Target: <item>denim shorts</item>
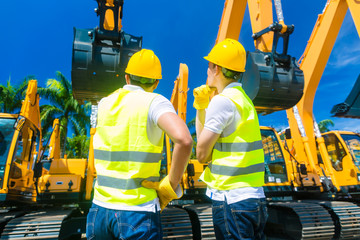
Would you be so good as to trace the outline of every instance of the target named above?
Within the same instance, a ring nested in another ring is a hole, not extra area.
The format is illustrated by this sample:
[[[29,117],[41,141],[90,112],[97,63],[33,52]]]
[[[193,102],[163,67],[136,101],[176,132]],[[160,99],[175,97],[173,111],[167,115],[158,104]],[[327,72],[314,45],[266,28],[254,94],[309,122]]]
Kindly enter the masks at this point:
[[[227,204],[226,201],[217,201],[213,200],[213,220],[216,238],[217,239],[258,239],[260,240],[265,239],[264,230],[267,218],[267,210],[266,203],[265,199],[255,199],[255,198],[243,200],[232,204]]]
[[[162,233],[160,217],[160,213],[133,211],[114,210],[101,207],[95,204],[93,204],[87,216],[86,236],[88,240],[99,239],[97,240],[119,239],[148,240],[153,239],[155,240],[162,239]]]

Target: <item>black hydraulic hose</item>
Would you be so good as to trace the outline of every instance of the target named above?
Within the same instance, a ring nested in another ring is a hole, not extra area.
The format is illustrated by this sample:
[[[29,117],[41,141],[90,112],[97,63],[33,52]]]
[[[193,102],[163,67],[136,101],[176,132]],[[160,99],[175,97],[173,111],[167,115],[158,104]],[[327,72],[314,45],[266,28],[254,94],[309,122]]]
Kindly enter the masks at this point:
[[[300,181],[302,185],[303,186],[304,186],[303,182],[303,178],[301,177],[301,173],[299,168],[300,164],[297,160],[291,153],[289,149],[287,143],[285,138],[285,140],[284,149],[288,152],[291,158],[296,162],[298,170],[297,168],[297,172],[299,173]],[[293,167],[292,165],[293,171],[294,172],[295,172]]]

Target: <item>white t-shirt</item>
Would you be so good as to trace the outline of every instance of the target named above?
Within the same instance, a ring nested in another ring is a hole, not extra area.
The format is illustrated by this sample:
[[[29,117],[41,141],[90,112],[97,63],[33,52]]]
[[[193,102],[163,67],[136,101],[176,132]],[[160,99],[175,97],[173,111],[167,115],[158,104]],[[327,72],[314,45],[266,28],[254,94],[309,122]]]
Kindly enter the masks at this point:
[[[241,120],[241,113],[237,109],[234,103],[228,98],[220,95],[215,95],[212,99],[209,104],[208,108],[206,110],[206,114],[204,128],[210,131],[215,133],[220,134],[220,137],[225,137],[230,135],[235,131],[239,121]],[[208,187],[206,193],[207,196],[211,199],[219,201],[224,201],[226,200],[228,204],[231,204],[243,200],[251,198],[265,198],[264,192],[262,187],[248,187],[240,188],[229,190],[219,190]],[[228,85],[225,89],[237,86],[241,86],[241,84],[236,82]]]
[[[165,113],[176,113],[173,106],[170,101],[161,95],[157,95],[153,100],[149,108],[148,120],[147,121],[147,136],[149,137],[149,141],[154,144],[158,144],[161,141],[163,141],[162,134],[162,130],[158,127],[157,123],[159,118]],[[111,209],[131,211],[140,211],[155,212],[156,210],[160,211],[159,199],[157,198],[153,200],[140,205],[132,206],[124,206],[115,204],[105,203],[98,201],[94,199],[92,202],[100,206]],[[144,91],[140,86],[132,85],[126,85],[122,88],[131,91]],[[175,191],[178,196],[181,196],[182,192],[179,186]],[[101,100],[99,104],[100,106]]]

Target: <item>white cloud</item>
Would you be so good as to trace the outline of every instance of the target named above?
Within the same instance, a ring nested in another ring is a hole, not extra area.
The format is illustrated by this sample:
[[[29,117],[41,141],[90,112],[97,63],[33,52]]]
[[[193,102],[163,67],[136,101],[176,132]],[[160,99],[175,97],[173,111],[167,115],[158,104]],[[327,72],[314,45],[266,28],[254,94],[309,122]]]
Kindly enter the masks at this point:
[[[340,130],[356,132],[360,132],[360,119],[342,118],[331,118],[333,121],[335,125],[330,129],[335,130]]]

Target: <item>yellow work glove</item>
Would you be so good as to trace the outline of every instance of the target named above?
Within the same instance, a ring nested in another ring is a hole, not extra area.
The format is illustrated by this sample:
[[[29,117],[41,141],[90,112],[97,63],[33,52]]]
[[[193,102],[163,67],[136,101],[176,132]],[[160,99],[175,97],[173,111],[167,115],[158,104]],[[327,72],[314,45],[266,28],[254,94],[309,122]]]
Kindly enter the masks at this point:
[[[198,110],[202,109],[206,109],[208,107],[210,99],[210,96],[215,89],[213,88],[211,88],[207,85],[203,85],[199,87],[198,87],[193,90],[194,99],[194,103],[193,104],[194,108]]]
[[[142,180],[142,186],[146,188],[155,189],[159,198],[161,211],[168,205],[168,203],[174,199],[178,199],[179,198],[172,187],[169,180],[168,176],[167,176],[159,182],[154,182],[146,180]]]

